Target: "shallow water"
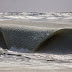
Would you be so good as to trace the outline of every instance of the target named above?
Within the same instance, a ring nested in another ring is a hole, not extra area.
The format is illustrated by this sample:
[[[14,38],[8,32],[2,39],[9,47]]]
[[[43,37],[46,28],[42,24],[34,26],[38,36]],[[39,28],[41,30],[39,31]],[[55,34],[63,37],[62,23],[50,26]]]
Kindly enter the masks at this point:
[[[8,68],[12,67],[12,68],[17,66],[18,68],[18,66],[22,67],[23,66],[27,68],[38,69],[61,69],[72,68],[72,54],[63,55],[53,54],[39,53],[23,53],[15,51],[12,51],[0,49],[0,67],[10,67]]]

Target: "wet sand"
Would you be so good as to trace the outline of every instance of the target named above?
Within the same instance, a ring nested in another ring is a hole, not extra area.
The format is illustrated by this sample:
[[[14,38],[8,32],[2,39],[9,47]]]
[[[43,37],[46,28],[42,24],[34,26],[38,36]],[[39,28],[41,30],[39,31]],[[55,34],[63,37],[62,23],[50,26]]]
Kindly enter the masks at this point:
[[[66,69],[68,68],[64,69],[66,68],[62,69],[36,69],[24,68],[20,67],[22,68],[19,67],[18,69],[18,67],[12,68],[7,67],[9,68],[0,68],[0,71],[3,72],[71,72],[72,70],[72,69]]]

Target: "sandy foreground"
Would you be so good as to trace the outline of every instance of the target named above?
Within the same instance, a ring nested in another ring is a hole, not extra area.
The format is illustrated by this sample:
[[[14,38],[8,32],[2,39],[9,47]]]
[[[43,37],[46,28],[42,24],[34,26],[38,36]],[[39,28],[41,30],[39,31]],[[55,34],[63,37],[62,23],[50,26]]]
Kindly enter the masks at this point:
[[[0,71],[1,72],[71,72],[72,70],[72,69],[34,69],[22,67],[21,66],[19,67],[14,67],[8,68],[10,67],[4,67],[2,68],[1,66]]]
[[[49,66],[51,65],[43,66],[34,66],[36,67],[32,66],[26,66],[28,67],[24,66],[15,66],[14,64],[12,67],[10,63],[10,65],[6,64],[8,65],[3,65],[3,62],[1,67],[1,63],[0,62],[0,72],[71,72],[72,70],[72,68],[66,67],[64,68],[62,65],[58,67],[59,66],[52,66],[54,65]]]
[[[50,65],[44,66],[46,65],[42,66],[31,66],[19,65],[15,64],[17,65],[14,64],[14,65],[6,63],[5,64],[1,63],[0,64],[0,72],[71,72],[72,71],[72,67],[70,67],[62,66],[65,64],[61,65],[62,64],[58,65],[52,65],[54,64]]]

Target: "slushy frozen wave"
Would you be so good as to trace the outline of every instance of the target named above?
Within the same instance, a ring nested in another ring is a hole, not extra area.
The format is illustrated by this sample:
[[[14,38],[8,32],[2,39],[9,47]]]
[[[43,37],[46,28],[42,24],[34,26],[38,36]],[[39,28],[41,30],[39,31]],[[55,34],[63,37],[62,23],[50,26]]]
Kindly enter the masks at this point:
[[[72,62],[72,43],[71,45],[72,41],[72,14],[71,12],[67,13],[69,12],[53,13],[52,12],[46,13],[40,13],[34,12],[28,13],[22,12],[24,13],[10,12],[8,13],[0,13],[0,48],[1,46],[0,53],[2,55],[4,55],[4,57],[0,56],[1,57],[1,61],[15,61],[13,62],[17,61],[20,62],[22,61],[24,65],[24,61],[27,64],[37,64],[37,66],[40,62],[41,66],[43,63],[46,65],[48,61],[61,62]]]

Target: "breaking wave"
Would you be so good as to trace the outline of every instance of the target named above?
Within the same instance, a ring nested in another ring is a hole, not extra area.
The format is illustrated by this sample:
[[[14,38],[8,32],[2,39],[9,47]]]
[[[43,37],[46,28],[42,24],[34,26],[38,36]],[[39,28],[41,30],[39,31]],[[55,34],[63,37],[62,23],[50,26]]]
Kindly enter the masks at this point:
[[[67,13],[62,13],[64,12],[58,13],[51,13],[53,12],[45,13],[39,13],[35,12],[27,13],[24,12],[20,13],[15,12],[11,13],[13,12],[9,12],[7,13],[0,13],[0,47],[6,49],[13,50],[11,51],[26,52],[34,52],[49,53],[72,53],[72,44],[71,46],[72,40],[72,23],[71,21],[72,17],[72,13],[71,12]],[[66,22],[67,20],[71,20],[67,22]]]
[[[51,29],[53,30],[49,29],[44,30],[40,29],[39,30],[37,29],[38,30],[33,29],[33,31],[31,28],[31,32],[29,28],[26,30],[26,27],[23,29],[19,27],[18,31],[17,28],[15,31],[15,27],[11,29],[8,29],[8,26],[7,28],[5,27],[3,28],[2,26],[0,33],[0,47],[6,49],[13,50],[11,51],[15,50],[13,51],[24,52],[36,52],[51,53],[72,53],[72,43],[71,45],[72,41],[72,29],[63,29],[55,30]]]

